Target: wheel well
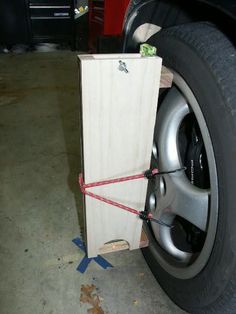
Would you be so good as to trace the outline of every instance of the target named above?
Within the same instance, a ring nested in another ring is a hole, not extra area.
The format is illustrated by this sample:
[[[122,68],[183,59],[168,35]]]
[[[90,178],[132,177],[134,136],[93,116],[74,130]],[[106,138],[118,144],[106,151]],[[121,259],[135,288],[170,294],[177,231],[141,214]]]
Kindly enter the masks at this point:
[[[138,32],[145,32],[151,35],[155,32],[155,26],[159,26],[159,29],[193,22],[204,21],[208,21],[216,24],[221,31],[236,44],[236,37],[232,30],[235,26],[236,22],[234,18],[218,8],[211,5],[205,2],[182,0],[149,0],[142,2],[132,11],[130,13],[125,24],[124,33],[124,41],[123,50],[131,52],[137,51],[139,45],[142,39],[149,39],[142,36],[136,36]],[[140,27],[145,24],[144,28]],[[148,27],[149,24],[152,30]]]

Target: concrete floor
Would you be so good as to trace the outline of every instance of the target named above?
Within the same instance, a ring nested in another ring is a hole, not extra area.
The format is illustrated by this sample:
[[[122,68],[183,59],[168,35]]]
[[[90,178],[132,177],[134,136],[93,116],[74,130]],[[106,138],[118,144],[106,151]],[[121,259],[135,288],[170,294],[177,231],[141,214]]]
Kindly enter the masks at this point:
[[[81,284],[96,285],[96,294],[101,297],[103,313],[122,314],[183,313],[163,292],[147,266],[140,251],[114,253],[105,256],[115,267],[105,271],[93,262],[85,274],[77,273],[76,268],[83,255],[70,241],[81,234],[83,222],[81,203],[81,197],[76,184],[76,176],[80,168],[78,109],[77,61],[75,53],[63,51],[50,53],[30,53],[22,55],[0,55],[0,176],[1,180],[0,199],[0,314],[37,314],[41,313],[60,314],[85,314],[91,306],[80,303]],[[94,314],[102,314],[94,310]]]

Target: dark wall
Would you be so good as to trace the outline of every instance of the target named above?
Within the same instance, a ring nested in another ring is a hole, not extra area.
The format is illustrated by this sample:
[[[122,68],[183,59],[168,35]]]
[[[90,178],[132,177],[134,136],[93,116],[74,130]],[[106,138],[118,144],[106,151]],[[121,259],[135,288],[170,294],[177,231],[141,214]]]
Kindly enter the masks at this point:
[[[26,2],[25,0],[0,0],[0,44],[24,43],[28,43],[30,39],[28,23],[28,18],[27,14],[28,14]]]

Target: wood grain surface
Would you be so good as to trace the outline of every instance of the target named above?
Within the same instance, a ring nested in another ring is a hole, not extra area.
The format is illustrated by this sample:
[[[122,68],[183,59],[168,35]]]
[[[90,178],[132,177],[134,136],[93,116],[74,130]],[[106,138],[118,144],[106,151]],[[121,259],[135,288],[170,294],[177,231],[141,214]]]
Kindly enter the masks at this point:
[[[84,182],[89,183],[96,181],[115,178],[140,173],[150,167],[150,162],[160,80],[162,59],[158,57],[142,57],[138,54],[119,54],[117,55],[79,55],[80,75],[82,98],[82,139]],[[88,257],[98,256],[99,250],[105,243],[116,240],[126,240],[130,249],[139,249],[142,226],[142,221],[134,214],[98,201],[86,196],[85,201],[85,208]],[[132,207],[140,211],[144,209],[147,185],[147,180],[141,179],[117,184],[91,188],[91,191],[95,193]],[[128,73],[119,69],[119,60],[125,63]]]

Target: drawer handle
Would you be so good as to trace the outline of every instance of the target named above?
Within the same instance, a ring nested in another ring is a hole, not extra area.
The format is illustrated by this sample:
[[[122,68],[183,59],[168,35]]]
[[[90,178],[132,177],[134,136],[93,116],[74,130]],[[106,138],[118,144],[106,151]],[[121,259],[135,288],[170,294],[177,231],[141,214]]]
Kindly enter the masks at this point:
[[[33,9],[50,9],[55,8],[53,9],[57,8],[55,9],[63,8],[61,9],[66,8],[70,8],[70,6],[42,6],[30,5],[30,8]]]
[[[69,15],[68,17],[62,16],[63,17],[60,16],[58,17],[31,17],[31,20],[42,20],[57,19],[70,19]]]
[[[56,17],[62,17],[69,16],[69,13],[67,12],[55,12],[54,15]]]

